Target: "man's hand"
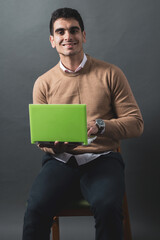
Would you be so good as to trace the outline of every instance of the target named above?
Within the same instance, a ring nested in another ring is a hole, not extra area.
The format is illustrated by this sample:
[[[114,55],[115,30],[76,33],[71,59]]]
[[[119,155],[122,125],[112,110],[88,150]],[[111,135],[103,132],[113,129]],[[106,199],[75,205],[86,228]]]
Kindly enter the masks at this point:
[[[88,122],[87,125],[87,133],[88,137],[92,135],[96,135],[98,132],[98,128],[95,123],[95,121],[90,121],[92,122]]]
[[[70,151],[78,146],[78,144],[71,143],[67,142],[62,142],[54,141],[56,142],[45,144],[41,143],[37,145],[41,148],[45,147],[50,148],[52,148],[55,153],[57,154]]]

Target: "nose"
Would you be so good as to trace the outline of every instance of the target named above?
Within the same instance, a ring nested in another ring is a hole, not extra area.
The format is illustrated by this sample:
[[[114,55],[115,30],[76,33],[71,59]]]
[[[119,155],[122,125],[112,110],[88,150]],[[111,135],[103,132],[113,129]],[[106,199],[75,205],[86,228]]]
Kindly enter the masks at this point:
[[[65,31],[65,35],[64,38],[67,42],[68,41],[72,39],[72,33],[71,35],[70,31],[66,30],[68,31]]]

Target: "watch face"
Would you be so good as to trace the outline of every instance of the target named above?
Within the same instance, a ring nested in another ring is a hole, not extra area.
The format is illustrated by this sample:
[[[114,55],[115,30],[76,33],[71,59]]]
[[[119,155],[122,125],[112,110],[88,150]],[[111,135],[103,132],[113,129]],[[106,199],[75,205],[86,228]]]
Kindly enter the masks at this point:
[[[97,119],[96,122],[100,127],[104,127],[104,121],[100,119]]]
[[[103,120],[99,119],[97,119],[97,124],[100,124],[98,125],[103,126]]]
[[[103,120],[101,119],[96,119],[96,124],[99,129],[100,132],[102,132],[105,127],[105,124]]]

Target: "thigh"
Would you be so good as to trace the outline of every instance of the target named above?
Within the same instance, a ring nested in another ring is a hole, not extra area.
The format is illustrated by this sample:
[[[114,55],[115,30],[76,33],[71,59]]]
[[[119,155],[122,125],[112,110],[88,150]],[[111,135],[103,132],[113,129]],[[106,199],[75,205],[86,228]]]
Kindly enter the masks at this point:
[[[123,197],[125,189],[124,170],[124,164],[121,155],[118,153],[112,153],[111,151],[111,153],[103,156],[103,155],[96,159],[92,162],[88,164],[84,168],[80,183],[82,193],[87,200],[91,205],[92,206],[100,204],[109,203],[113,203],[116,201],[122,202]]]
[[[62,207],[64,204],[72,198],[72,193],[79,183],[77,169],[73,169],[68,166],[65,164],[55,159],[51,159],[44,164],[40,172],[36,178],[32,186],[29,197],[28,201],[28,205],[30,209],[32,209],[36,211],[40,211],[43,214],[50,215],[54,216]]]

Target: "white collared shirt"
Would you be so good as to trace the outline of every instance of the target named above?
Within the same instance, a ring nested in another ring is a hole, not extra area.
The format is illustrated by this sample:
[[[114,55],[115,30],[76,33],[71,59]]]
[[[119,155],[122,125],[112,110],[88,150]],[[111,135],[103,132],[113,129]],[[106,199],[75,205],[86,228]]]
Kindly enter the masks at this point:
[[[65,72],[66,72],[70,73],[77,72],[83,68],[84,68],[85,63],[87,62],[87,57],[85,53],[82,61],[75,71],[70,70],[65,67],[62,63],[60,59],[60,68]]]

